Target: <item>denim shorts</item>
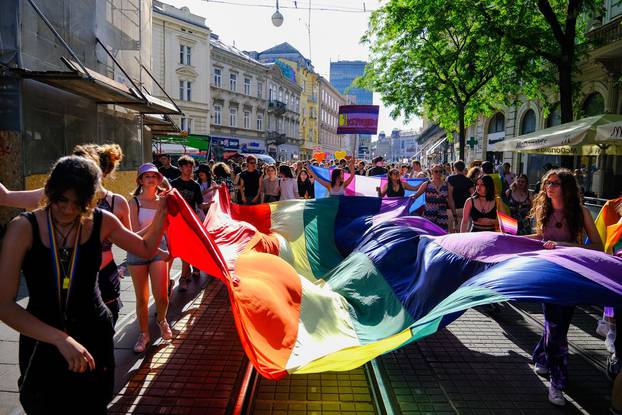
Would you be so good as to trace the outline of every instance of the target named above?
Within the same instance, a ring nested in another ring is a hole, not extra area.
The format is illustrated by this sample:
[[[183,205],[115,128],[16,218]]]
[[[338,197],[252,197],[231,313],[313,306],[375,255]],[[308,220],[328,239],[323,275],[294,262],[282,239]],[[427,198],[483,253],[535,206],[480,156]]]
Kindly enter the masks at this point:
[[[127,265],[131,266],[136,265],[148,265],[154,262],[165,260],[161,256],[157,254],[153,257],[149,259],[145,259],[129,252],[127,254]],[[165,251],[168,251],[167,245],[166,236],[163,236],[160,242],[159,248]]]

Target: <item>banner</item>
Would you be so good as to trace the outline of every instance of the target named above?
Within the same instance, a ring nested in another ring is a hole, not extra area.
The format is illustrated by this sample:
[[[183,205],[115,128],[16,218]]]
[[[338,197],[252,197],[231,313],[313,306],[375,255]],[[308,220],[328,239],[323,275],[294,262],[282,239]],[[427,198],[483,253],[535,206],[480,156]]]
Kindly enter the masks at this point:
[[[339,107],[339,123],[337,131],[337,134],[377,134],[379,111],[379,106],[375,105],[348,105]]]

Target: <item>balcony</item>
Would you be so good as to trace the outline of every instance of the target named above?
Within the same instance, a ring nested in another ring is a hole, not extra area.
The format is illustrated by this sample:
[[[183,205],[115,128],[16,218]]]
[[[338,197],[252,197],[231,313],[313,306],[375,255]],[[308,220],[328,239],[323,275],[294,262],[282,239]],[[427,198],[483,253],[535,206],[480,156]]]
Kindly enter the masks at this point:
[[[276,115],[280,115],[284,114],[287,109],[285,103],[277,100],[270,100],[268,103],[268,112],[272,112]]]
[[[622,15],[621,15],[612,19],[612,20],[601,26],[591,30],[586,34],[592,43],[594,48],[597,48],[622,40]]]
[[[278,146],[278,145],[285,144],[287,143],[287,139],[285,134],[284,133],[280,133],[277,131],[268,131],[267,134],[266,143],[269,144],[274,144]]]

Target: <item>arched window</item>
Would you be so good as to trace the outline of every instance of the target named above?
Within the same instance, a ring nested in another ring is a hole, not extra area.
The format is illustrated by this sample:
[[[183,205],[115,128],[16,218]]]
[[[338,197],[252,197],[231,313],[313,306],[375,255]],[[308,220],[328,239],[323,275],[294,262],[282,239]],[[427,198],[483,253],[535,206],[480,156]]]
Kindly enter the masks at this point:
[[[561,125],[561,112],[560,105],[558,102],[552,109],[548,116],[546,120],[546,128],[552,127],[554,126]]]
[[[602,95],[598,92],[594,92],[589,95],[585,100],[582,107],[582,111],[584,116],[586,117],[603,114],[604,112],[604,99]]]
[[[520,126],[520,133],[521,135],[530,133],[536,131],[536,117],[535,112],[530,108],[523,116]]]
[[[492,119],[491,120],[488,127],[488,134],[492,134],[505,131],[505,118],[503,114],[501,113],[496,113]]]

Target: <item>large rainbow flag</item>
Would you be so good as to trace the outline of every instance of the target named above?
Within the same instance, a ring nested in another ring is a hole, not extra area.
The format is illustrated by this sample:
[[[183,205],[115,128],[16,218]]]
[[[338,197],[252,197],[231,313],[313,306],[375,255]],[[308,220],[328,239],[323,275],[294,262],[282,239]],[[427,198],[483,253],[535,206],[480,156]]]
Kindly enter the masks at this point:
[[[230,205],[226,191],[220,191],[203,225],[174,190],[169,200],[169,246],[173,256],[180,257],[225,282],[228,288],[236,326],[243,346],[250,360],[263,376],[274,379],[290,374],[353,369],[378,356],[434,333],[456,319],[467,309],[478,305],[514,300],[574,304],[599,304],[622,305],[622,258],[580,248],[542,249],[542,243],[531,239],[488,232],[445,235],[443,230],[423,218],[407,216],[411,199],[383,199],[367,197],[334,197],[322,199],[279,202],[254,206]]]

